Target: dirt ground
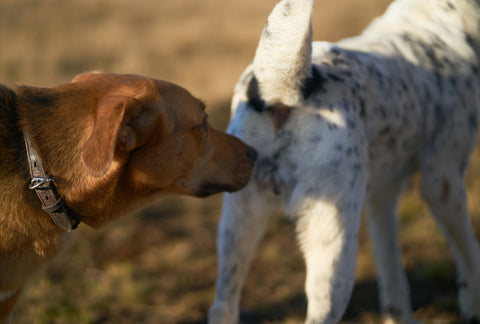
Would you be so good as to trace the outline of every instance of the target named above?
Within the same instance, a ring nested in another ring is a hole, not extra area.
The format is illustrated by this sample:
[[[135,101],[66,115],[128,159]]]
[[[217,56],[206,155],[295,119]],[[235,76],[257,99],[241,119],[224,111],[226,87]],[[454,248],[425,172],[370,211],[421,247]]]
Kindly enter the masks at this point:
[[[18,83],[45,86],[68,82],[78,73],[88,70],[97,70],[142,74],[179,83],[208,103],[208,111],[215,126],[224,129],[228,123],[230,95],[237,78],[252,59],[264,22],[276,1],[184,0],[167,1],[151,0],[1,0],[0,8],[0,82],[13,87]],[[83,225],[74,234],[69,245],[62,254],[29,281],[17,308],[13,323],[158,323],[196,324],[205,323],[208,308],[213,299],[216,273],[215,238],[221,205],[221,195],[202,200],[176,197],[163,199],[143,212],[122,219],[97,232]],[[455,270],[443,239],[418,196],[414,179],[401,204],[400,213],[401,235],[405,266],[408,272],[416,317],[427,323],[461,323],[456,302]],[[279,217],[272,222],[247,280],[242,301],[241,322],[245,324],[270,323],[303,323],[306,305],[303,289],[305,275],[303,260],[296,245],[294,228],[289,221]],[[357,34],[374,17],[384,11],[389,0],[316,0],[313,17],[314,39],[332,41]],[[367,232],[362,227],[355,290],[343,323],[375,323],[379,322],[375,274]],[[480,156],[477,148],[467,179],[472,217],[478,235],[480,228]]]

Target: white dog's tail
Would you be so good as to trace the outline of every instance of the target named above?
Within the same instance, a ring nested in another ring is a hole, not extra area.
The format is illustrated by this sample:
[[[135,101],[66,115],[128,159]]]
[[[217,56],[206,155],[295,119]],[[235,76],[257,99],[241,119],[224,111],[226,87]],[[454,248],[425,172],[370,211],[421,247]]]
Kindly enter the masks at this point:
[[[305,82],[311,73],[312,30],[311,25],[311,16],[313,0],[282,0],[272,11],[264,28],[254,59],[254,72],[257,79],[262,99],[268,104],[279,102],[290,106],[294,106],[302,102],[303,98],[302,90]]]

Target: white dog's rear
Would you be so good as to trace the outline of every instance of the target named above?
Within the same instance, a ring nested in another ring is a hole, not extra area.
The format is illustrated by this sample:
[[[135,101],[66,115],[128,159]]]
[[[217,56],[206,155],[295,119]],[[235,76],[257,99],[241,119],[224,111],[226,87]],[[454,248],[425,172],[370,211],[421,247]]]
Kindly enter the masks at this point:
[[[306,261],[306,292],[308,299],[307,323],[336,323],[341,319],[353,288],[361,211],[365,201],[377,266],[381,308],[387,318],[406,323],[413,322],[407,279],[402,266],[400,246],[397,240],[396,206],[401,190],[411,174],[418,170],[422,173],[421,192],[446,237],[456,262],[459,280],[459,305],[464,317],[480,319],[480,250],[469,220],[464,183],[464,173],[477,136],[479,97],[478,57],[480,45],[480,3],[475,0],[398,0],[359,37],[344,40],[337,43],[311,42],[310,18],[313,0],[283,0],[275,7],[265,27],[252,65],[247,68],[236,86],[232,107],[234,116],[228,130],[258,150],[259,156],[252,182],[240,192],[225,195],[224,207],[218,232],[219,273],[216,298],[209,312],[209,323],[234,323],[238,321],[241,290],[251,262],[269,218],[279,209],[296,221],[299,242]]]

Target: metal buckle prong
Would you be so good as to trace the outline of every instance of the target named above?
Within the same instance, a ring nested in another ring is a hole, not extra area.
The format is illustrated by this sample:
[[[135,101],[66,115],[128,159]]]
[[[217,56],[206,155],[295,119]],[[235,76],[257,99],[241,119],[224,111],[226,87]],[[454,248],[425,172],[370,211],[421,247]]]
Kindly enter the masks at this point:
[[[35,189],[44,184],[47,182],[49,182],[53,181],[53,179],[48,177],[43,178],[41,177],[35,177],[31,179],[31,184],[29,185],[29,189]]]

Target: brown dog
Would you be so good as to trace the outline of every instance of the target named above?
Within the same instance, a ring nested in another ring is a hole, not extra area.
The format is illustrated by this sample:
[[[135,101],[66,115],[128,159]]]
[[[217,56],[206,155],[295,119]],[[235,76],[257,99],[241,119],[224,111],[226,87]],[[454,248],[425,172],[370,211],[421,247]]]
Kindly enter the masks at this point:
[[[204,104],[182,88],[170,83],[139,76],[101,73],[86,73],[76,77],[72,83],[52,88],[19,87],[16,92],[0,85],[0,181],[2,188],[0,195],[0,323],[8,322],[8,318],[26,279],[38,266],[54,256],[59,249],[59,238],[64,231],[51,220],[56,218],[73,222],[63,230],[74,228],[79,221],[95,228],[121,215],[129,213],[162,194],[184,194],[202,197],[222,191],[232,191],[242,188],[249,180],[256,152],[236,138],[211,128],[208,123]],[[39,167],[37,163],[41,164],[48,175],[31,181],[30,169]],[[52,196],[40,197],[49,190],[53,193],[53,205],[47,207]],[[32,163],[28,163],[26,146],[30,146],[28,155],[36,154]]]

